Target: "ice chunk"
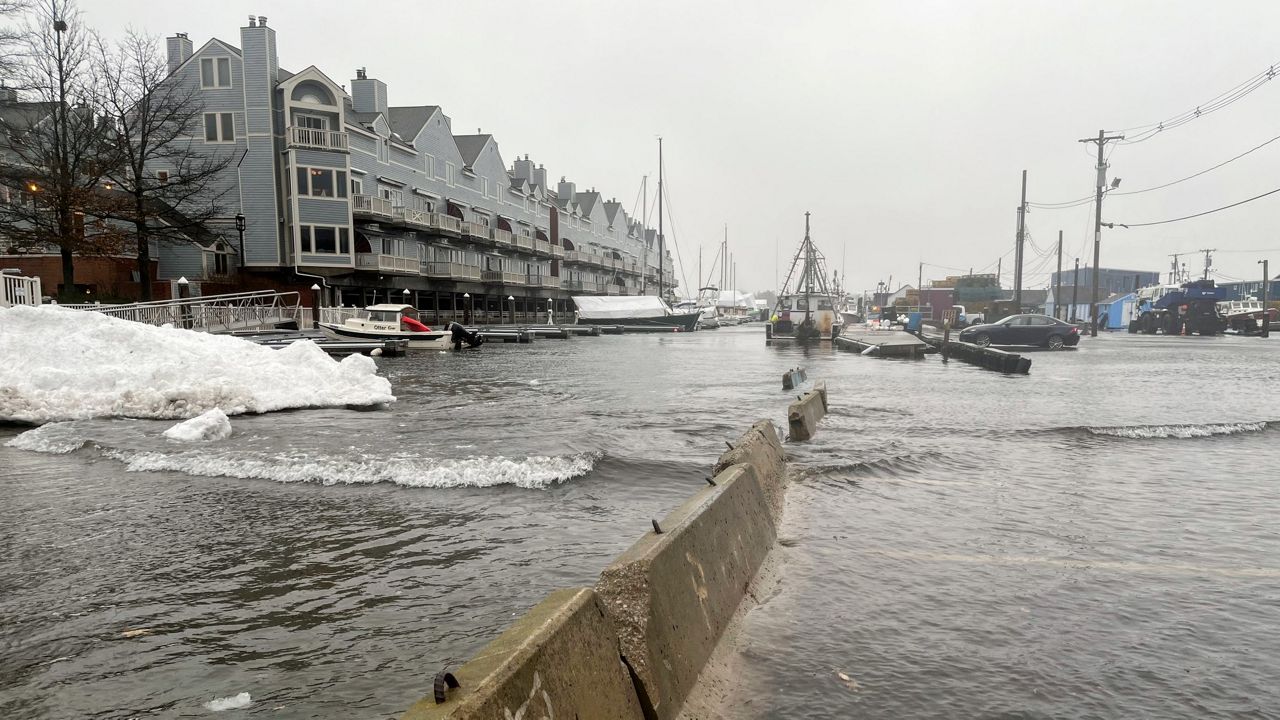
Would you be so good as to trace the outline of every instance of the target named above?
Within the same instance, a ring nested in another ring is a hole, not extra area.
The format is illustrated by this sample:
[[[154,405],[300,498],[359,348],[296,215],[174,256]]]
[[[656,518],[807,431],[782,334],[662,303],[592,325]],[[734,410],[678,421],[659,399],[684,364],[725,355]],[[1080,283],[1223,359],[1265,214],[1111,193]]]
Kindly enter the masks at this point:
[[[217,407],[228,415],[304,407],[370,406],[394,401],[389,381],[378,376],[373,359],[355,354],[338,363],[311,341],[300,341],[278,351],[241,338],[159,327],[109,317],[100,313],[49,306],[36,307],[18,306],[0,311],[0,421],[40,423],[99,417],[186,419]]]
[[[220,408],[215,408],[196,417],[173,426],[163,433],[164,437],[173,440],[184,442],[194,442],[222,440],[230,436],[232,431],[231,424],[226,414]]]
[[[245,707],[251,704],[251,695],[247,692],[242,692],[234,696],[222,698],[217,698],[204,704],[204,707],[209,710],[215,712]]]

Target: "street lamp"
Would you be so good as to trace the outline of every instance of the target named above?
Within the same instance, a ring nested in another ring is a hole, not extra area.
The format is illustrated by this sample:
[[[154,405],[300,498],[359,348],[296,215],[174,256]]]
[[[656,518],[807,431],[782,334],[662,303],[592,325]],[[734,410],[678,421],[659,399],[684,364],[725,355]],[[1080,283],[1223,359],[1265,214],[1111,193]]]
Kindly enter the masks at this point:
[[[463,324],[470,324],[471,321],[472,309],[471,297],[469,293],[464,293],[464,311]]]
[[[513,326],[516,322],[515,315],[515,307],[514,298],[511,294],[507,298],[511,305],[511,317]]]
[[[246,225],[246,219],[243,213],[237,213],[235,216],[235,226],[239,236],[239,242],[240,266],[242,270],[245,266],[245,259],[244,236]]]

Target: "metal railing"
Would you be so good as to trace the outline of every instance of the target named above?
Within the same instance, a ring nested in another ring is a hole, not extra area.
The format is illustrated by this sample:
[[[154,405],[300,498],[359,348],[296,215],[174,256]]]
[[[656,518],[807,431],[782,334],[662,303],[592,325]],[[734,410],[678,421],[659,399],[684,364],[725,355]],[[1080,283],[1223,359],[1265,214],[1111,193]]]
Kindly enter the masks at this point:
[[[114,317],[157,326],[167,325],[207,332],[226,332],[234,330],[272,326],[287,322],[298,322],[300,327],[309,318],[308,308],[302,307],[299,293],[268,290],[116,305],[84,304],[63,305],[68,308],[97,312]]]
[[[421,263],[421,274],[430,277],[460,280],[481,280],[481,267],[458,263],[431,261]]]
[[[289,147],[300,147],[327,150],[348,151],[348,134],[343,131],[335,131],[294,126],[289,126],[287,134]]]
[[[354,214],[361,215],[370,215],[382,217],[389,219],[396,217],[395,209],[389,200],[365,195],[352,195],[352,209]]]
[[[356,269],[384,272],[417,275],[419,271],[419,259],[376,253],[356,253]]]
[[[16,305],[25,305],[36,306],[41,304],[42,298],[40,278],[7,274],[0,274],[0,307],[10,307]]]
[[[561,288],[570,291],[582,291],[584,288],[584,283],[580,280],[561,278]]]

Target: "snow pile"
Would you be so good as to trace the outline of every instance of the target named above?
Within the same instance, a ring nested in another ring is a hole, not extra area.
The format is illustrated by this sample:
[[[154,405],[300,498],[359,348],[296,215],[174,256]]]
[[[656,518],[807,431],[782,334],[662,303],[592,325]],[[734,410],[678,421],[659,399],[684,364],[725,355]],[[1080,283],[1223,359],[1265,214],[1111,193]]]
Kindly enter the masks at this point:
[[[251,695],[247,692],[242,692],[234,696],[222,698],[217,698],[209,702],[204,703],[204,707],[209,710],[215,712],[245,707],[251,704]]]
[[[243,339],[147,325],[109,317],[99,313],[49,306],[0,309],[0,421],[35,423],[113,416],[167,419],[190,418],[217,407],[228,415],[265,412],[289,408],[374,405],[394,401],[389,381],[377,375],[374,360],[355,354],[338,363],[311,341],[296,342],[278,351]]]
[[[226,414],[220,408],[215,408],[196,417],[173,426],[163,433],[164,437],[173,440],[184,442],[214,441],[224,439],[230,436],[232,432],[231,424]]]

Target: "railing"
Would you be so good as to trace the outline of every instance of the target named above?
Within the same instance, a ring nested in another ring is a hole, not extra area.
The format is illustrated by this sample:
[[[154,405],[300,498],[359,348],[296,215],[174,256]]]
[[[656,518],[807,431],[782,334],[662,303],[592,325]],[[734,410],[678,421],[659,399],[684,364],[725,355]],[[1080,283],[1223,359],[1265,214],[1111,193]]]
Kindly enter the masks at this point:
[[[457,233],[462,233],[463,222],[457,218],[443,213],[432,213],[429,219],[432,227]]]
[[[415,225],[421,227],[431,227],[431,213],[425,210],[421,209],[402,207],[394,207],[393,210],[395,220],[405,224]]]
[[[565,249],[561,246],[555,245],[550,245],[550,253],[553,257],[560,258],[564,258],[566,253]]]
[[[343,131],[335,131],[294,126],[289,126],[287,134],[289,147],[299,147],[340,151],[344,152],[348,151],[348,134]]]
[[[487,239],[489,238],[489,228],[481,224],[464,221],[460,223],[460,231],[462,235]]]
[[[565,252],[564,259],[568,262],[586,262],[586,254],[582,252],[570,250]]]
[[[432,261],[421,263],[421,274],[430,277],[460,280],[481,280],[481,274],[480,267],[457,263]]]
[[[73,309],[98,312],[114,317],[159,326],[168,324],[178,327],[209,332],[227,332],[232,330],[271,326],[292,321],[302,324],[308,316],[307,309],[302,307],[299,292],[254,291],[249,292],[117,305],[80,304],[64,305]]]
[[[405,274],[419,274],[419,262],[418,258],[409,258],[377,253],[356,253],[356,269]]]
[[[509,246],[513,244],[513,234],[509,231],[496,228],[492,230],[492,239],[495,243]]]
[[[621,287],[615,284],[609,284],[607,287],[607,294],[612,295],[617,295],[622,294]]]
[[[494,271],[486,270],[481,273],[482,281],[488,283],[497,283],[505,285],[522,285],[526,284],[526,277],[524,274],[500,271]]]
[[[533,251],[534,243],[533,238],[522,236],[514,236],[515,244],[517,248]]]
[[[40,278],[7,274],[0,274],[0,307],[10,307],[16,305],[25,305],[36,306],[41,304],[42,298]]]
[[[544,255],[551,255],[551,246],[549,242],[535,239],[534,241],[533,248],[536,253]]]
[[[395,217],[395,209],[389,201],[384,199],[365,195],[352,195],[353,213],[357,215],[371,215],[391,219]]]
[[[584,289],[584,285],[582,281],[573,279],[563,278],[560,285],[562,289],[570,291],[581,291]]]
[[[550,275],[543,275],[542,280],[541,287],[551,289],[556,289],[561,287],[561,281],[559,277]]]
[[[368,311],[362,308],[350,307],[321,307],[319,313],[319,322],[324,323],[343,325],[347,319],[368,319],[369,315]]]

